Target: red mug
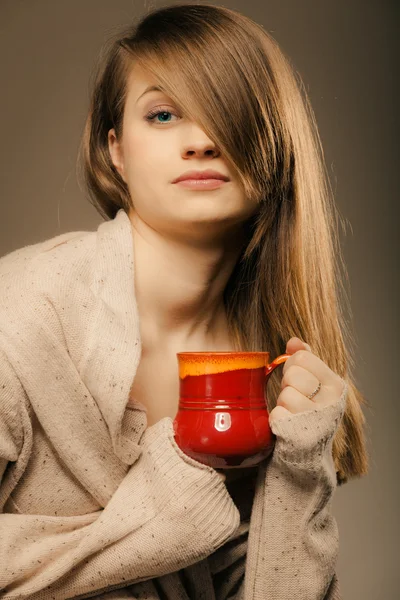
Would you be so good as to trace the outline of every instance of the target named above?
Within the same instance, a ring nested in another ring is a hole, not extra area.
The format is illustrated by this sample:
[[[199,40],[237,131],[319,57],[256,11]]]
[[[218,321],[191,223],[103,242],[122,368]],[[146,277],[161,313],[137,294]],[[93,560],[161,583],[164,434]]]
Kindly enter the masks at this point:
[[[291,354],[282,354],[269,363],[270,352],[179,352],[177,356],[179,365],[180,395],[178,410],[173,423],[175,441],[184,453],[200,462],[215,468],[239,468],[255,466],[272,452],[276,438],[270,428],[265,392],[269,377],[274,369],[289,358]]]

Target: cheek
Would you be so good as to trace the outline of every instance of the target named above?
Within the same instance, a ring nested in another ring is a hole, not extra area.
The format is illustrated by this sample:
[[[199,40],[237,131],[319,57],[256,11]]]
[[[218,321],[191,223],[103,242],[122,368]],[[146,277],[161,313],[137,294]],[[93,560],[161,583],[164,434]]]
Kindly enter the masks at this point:
[[[161,200],[165,197],[165,186],[170,176],[171,167],[170,160],[170,155],[163,159],[163,155],[160,151],[159,144],[145,135],[141,135],[138,131],[135,136],[126,137],[124,141],[124,156],[125,176],[129,190],[135,209],[142,219],[149,223],[154,223],[158,216],[163,213],[165,206]],[[150,197],[153,201],[149,202]]]
[[[125,156],[125,165],[129,168],[129,172],[138,175],[140,175],[146,167],[152,165],[153,155],[153,150],[150,144],[146,143],[146,139],[141,139],[137,137],[133,137],[125,142],[124,154]]]
[[[158,165],[166,164],[170,163],[171,157],[171,145],[166,138],[168,136],[156,136],[148,131],[144,131],[140,127],[135,134],[125,138],[124,151],[126,162],[132,170],[139,172],[143,169],[156,169]]]

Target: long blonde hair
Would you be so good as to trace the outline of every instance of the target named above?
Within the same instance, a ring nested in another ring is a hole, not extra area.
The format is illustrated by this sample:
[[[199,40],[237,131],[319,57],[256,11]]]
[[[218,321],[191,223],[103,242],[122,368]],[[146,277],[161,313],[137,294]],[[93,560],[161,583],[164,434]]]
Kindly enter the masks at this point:
[[[83,179],[91,201],[103,218],[112,219],[121,207],[128,213],[132,203],[127,186],[112,164],[108,148],[108,130],[115,128],[118,140],[121,136],[128,75],[134,63],[144,66],[186,117],[197,122],[217,145],[232,171],[237,174],[248,197],[258,200],[259,210],[246,224],[246,243],[223,294],[227,315],[237,350],[269,350],[272,358],[284,352],[287,340],[294,335],[300,338],[335,372],[348,382],[347,409],[332,444],[338,484],[367,473],[368,464],[362,404],[368,404],[353,380],[352,337],[343,313],[344,305],[351,312],[344,284],[348,279],[339,244],[338,223],[343,224],[334,203],[314,114],[300,76],[269,33],[249,18],[231,9],[206,3],[194,4],[181,3],[153,10],[109,40],[100,56],[91,91],[90,107],[78,157],[78,177]],[[281,371],[279,366],[271,375],[268,386],[268,408],[272,409],[280,392]]]

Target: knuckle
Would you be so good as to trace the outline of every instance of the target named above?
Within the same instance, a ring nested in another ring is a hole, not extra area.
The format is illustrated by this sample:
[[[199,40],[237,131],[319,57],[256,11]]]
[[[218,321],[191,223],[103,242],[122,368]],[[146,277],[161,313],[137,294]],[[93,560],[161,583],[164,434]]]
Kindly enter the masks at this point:
[[[308,360],[309,352],[305,350],[300,350],[296,352],[296,363],[299,364],[303,364]]]
[[[298,376],[299,366],[297,365],[290,365],[286,371],[283,375],[281,381],[281,387],[292,385],[293,384],[295,380],[296,374],[296,372]]]
[[[335,382],[335,388],[340,395],[343,392],[345,384],[344,380],[338,375],[336,375]]]
[[[285,387],[279,395],[277,399],[277,405],[282,406],[286,408],[288,405],[290,401],[290,395],[291,395],[289,387]]]

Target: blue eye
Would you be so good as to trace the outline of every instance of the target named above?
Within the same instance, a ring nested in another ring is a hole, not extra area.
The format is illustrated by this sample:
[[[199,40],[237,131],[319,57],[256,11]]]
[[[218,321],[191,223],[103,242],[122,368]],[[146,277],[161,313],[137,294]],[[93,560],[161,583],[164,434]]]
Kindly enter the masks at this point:
[[[158,108],[151,111],[146,115],[145,119],[150,122],[155,122],[155,118],[160,115],[164,116],[169,115],[173,115],[177,116],[176,114],[168,110],[164,110],[162,106],[161,108]],[[168,120],[160,121],[157,120],[156,122],[161,124],[162,123],[167,123],[172,122]]]

